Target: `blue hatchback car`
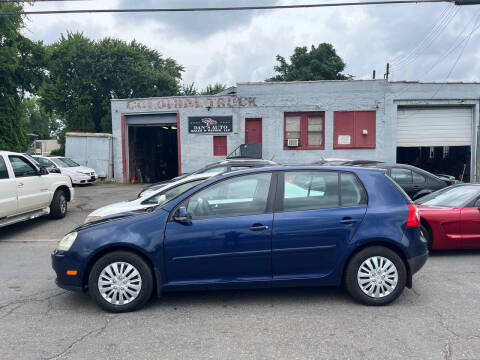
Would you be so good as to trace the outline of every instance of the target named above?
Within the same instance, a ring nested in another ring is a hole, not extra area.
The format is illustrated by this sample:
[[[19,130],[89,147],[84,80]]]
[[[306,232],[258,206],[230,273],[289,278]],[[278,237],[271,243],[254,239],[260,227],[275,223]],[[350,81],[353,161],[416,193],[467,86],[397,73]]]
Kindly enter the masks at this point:
[[[157,295],[170,291],[257,287],[343,285],[356,300],[368,305],[387,305],[401,294],[405,286],[411,287],[413,274],[425,264],[428,255],[427,246],[419,231],[420,220],[417,209],[406,195],[382,170],[350,167],[278,166],[237,171],[217,176],[206,181],[152,212],[145,214],[124,214],[80,226],[61,240],[51,257],[59,286],[66,289],[88,291],[93,299],[105,310],[113,312],[131,311],[142,307],[155,291]]]

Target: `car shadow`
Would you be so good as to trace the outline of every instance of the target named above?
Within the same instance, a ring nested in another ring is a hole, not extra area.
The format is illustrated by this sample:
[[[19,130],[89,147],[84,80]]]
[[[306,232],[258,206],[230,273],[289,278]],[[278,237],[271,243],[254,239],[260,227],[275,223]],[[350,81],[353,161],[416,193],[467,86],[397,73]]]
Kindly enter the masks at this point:
[[[459,250],[431,250],[429,254],[429,256],[433,258],[437,258],[455,256],[480,256],[480,249],[461,249]]]
[[[250,289],[220,290],[191,291],[177,292],[170,292],[164,293],[160,299],[154,298],[148,303],[148,308],[165,307],[172,307],[175,309],[193,306],[208,307],[212,306],[221,308],[232,307],[236,308],[251,305],[255,305],[272,307],[290,304],[293,302],[304,305],[312,304],[319,305],[323,303],[333,304],[334,302],[344,304],[354,302],[342,288],[334,287],[311,287],[305,288],[272,288]]]

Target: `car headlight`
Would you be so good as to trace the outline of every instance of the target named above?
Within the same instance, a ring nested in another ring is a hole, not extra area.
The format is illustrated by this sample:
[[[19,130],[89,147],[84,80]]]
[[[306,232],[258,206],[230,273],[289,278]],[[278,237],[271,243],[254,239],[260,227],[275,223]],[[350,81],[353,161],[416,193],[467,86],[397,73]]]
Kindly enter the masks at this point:
[[[101,218],[101,216],[87,216],[87,217],[84,223],[86,223],[97,220]]]
[[[68,234],[60,240],[57,246],[57,250],[62,251],[67,251],[70,249],[74,242],[77,237],[78,233],[76,232],[72,232]]]
[[[85,173],[78,171],[75,173],[79,175],[85,176]]]

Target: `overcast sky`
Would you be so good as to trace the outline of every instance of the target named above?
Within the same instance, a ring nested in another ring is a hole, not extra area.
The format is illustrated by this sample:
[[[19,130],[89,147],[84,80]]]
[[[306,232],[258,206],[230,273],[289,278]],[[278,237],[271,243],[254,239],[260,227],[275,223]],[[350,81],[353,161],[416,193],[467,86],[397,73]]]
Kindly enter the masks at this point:
[[[116,37],[128,41],[135,39],[157,50],[165,56],[173,58],[185,68],[183,83],[195,83],[198,88],[217,82],[233,85],[238,82],[263,80],[274,75],[275,55],[280,54],[288,58],[296,46],[309,46],[323,42],[332,43],[347,65],[345,73],[353,75],[357,79],[371,78],[373,69],[377,69],[377,77],[383,77],[386,62],[392,63],[392,80],[453,81],[480,81],[480,31],[473,31],[480,23],[480,6],[468,6],[460,7],[445,3],[417,4],[290,10],[168,14],[164,13],[136,14],[35,15],[27,20],[26,35],[34,40],[41,40],[48,44],[56,41],[63,32],[82,32],[90,38]],[[56,4],[36,4],[32,7],[37,10],[58,9],[151,7],[183,7],[273,4],[302,4],[324,2],[332,0],[154,0],[105,0]]]

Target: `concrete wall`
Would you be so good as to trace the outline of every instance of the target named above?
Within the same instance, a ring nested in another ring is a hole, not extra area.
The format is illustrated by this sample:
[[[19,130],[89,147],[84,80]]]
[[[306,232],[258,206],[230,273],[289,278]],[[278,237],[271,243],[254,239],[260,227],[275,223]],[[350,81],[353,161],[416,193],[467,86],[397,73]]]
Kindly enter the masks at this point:
[[[236,96],[211,96],[118,100],[112,100],[112,126],[113,130],[115,178],[122,182],[122,115],[128,119],[136,115],[163,114],[178,115],[180,120],[181,156],[182,171],[189,172],[223,158],[213,156],[213,135],[188,134],[188,116],[233,116],[233,132],[227,135],[228,153],[244,142],[245,134],[245,117],[262,118],[263,146],[263,157],[281,163],[296,163],[313,161],[325,157],[368,159],[390,162],[396,162],[396,114],[398,105],[472,105],[474,124],[474,150],[472,154],[472,170],[475,171],[480,89],[480,84],[447,83],[449,84],[389,82],[382,80],[359,80],[355,81],[332,81],[277,83],[238,83]],[[333,149],[333,111],[375,110],[377,114],[376,121],[376,149]],[[312,112],[325,111],[325,150],[283,150],[284,112]]]
[[[66,133],[65,156],[71,158],[81,165],[89,167],[95,170],[99,177],[110,179],[114,178],[112,159],[112,136],[109,134],[104,134],[76,135]]]

